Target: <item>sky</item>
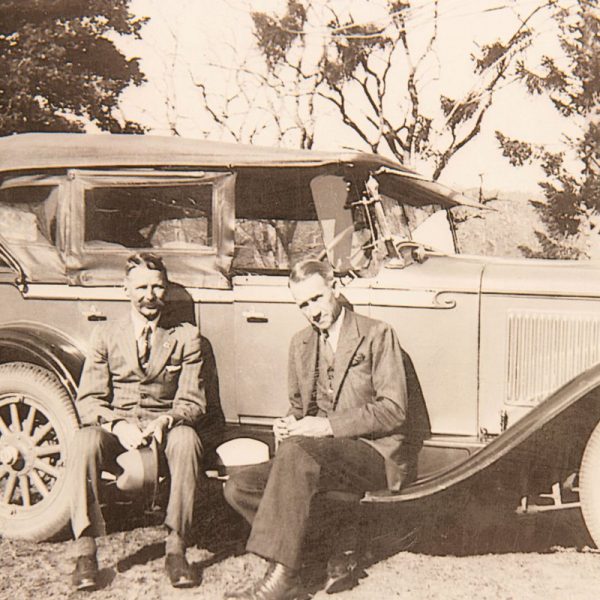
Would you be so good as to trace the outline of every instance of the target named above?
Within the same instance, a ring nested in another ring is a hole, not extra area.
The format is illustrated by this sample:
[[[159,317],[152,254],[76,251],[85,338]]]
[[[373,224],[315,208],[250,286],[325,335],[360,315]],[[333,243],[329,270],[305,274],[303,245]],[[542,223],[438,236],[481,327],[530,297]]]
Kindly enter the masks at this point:
[[[180,134],[189,137],[227,139],[226,135],[217,129],[203,108],[198,82],[219,93],[231,89],[235,75],[234,66],[244,58],[251,64],[257,54],[252,45],[250,10],[276,10],[284,5],[282,0],[199,0],[132,0],[132,10],[136,15],[150,17],[139,40],[118,40],[125,54],[138,57],[149,81],[140,88],[128,90],[122,102],[123,115],[146,125],[152,134],[170,135],[174,125]],[[494,135],[496,129],[509,136],[544,144],[555,150],[559,150],[570,125],[559,118],[549,102],[543,98],[529,96],[518,83],[507,83],[497,95],[477,138],[454,156],[439,181],[460,189],[477,188],[483,179],[485,189],[526,192],[539,196],[538,182],[543,175],[537,167],[515,169],[502,156]],[[432,76],[426,81],[432,106],[437,103],[440,93],[460,98],[478,82],[468,57],[482,44],[505,38],[514,31],[519,19],[536,7],[542,0],[439,0],[439,58],[426,70]],[[333,118],[334,113],[323,106],[323,115],[317,127],[316,149],[333,150],[349,147],[360,148],[359,141]],[[533,61],[544,53],[557,54],[557,37],[553,22],[547,14],[540,13],[532,23],[539,31],[528,57]],[[431,30],[433,1],[411,2],[413,47],[425,44]],[[339,11],[351,7],[355,22],[376,24],[381,16],[378,6],[382,0],[372,0],[366,4],[361,0],[329,0],[329,5]],[[262,143],[270,143],[269,135],[257,139]],[[426,165],[410,165],[422,171]]]

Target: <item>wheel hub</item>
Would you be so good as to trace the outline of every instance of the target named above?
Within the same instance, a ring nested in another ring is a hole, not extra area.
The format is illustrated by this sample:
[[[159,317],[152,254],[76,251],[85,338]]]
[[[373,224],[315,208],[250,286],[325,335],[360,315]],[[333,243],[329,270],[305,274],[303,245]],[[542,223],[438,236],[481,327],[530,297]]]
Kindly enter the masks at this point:
[[[16,446],[8,445],[0,449],[0,463],[8,466],[15,464],[19,457],[19,452]]]
[[[14,470],[23,473],[29,472],[33,466],[35,458],[35,453],[34,446],[30,437],[22,434],[14,434],[7,436],[3,436],[2,441],[3,442],[0,446],[0,463],[10,467]]]

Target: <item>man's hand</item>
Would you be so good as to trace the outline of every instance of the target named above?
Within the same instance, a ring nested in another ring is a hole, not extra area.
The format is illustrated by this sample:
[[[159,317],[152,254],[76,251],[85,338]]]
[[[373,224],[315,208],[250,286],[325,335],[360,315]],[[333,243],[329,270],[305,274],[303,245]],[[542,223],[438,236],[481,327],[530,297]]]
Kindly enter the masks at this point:
[[[152,421],[147,425],[142,433],[143,437],[146,439],[154,436],[160,446],[162,443],[165,432],[169,430],[173,423],[173,417],[169,415],[161,415]]]
[[[290,436],[289,427],[294,423],[296,423],[296,419],[292,414],[284,418],[280,418],[275,421],[273,425],[273,432],[277,443],[278,443]]]
[[[323,417],[306,416],[299,420],[289,424],[288,427],[288,434],[291,436],[322,437],[332,436],[333,434],[329,420]]]
[[[112,433],[117,436],[122,446],[128,450],[137,448],[145,444],[145,438],[141,430],[136,425],[125,420],[120,420],[112,428]]]

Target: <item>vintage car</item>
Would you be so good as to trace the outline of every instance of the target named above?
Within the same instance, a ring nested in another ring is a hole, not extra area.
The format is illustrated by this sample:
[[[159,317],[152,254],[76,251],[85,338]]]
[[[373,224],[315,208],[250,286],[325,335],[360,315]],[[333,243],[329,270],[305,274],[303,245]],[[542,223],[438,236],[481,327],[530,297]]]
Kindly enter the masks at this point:
[[[0,139],[0,535],[41,541],[57,534],[68,522],[68,493],[63,482],[70,438],[79,425],[74,399],[90,333],[97,323],[123,316],[129,308],[122,287],[123,267],[128,254],[143,248],[163,255],[171,280],[169,315],[197,324],[203,337],[209,405],[205,428],[224,421],[223,439],[254,438],[272,446],[270,423],[287,410],[286,367],[289,338],[306,323],[289,294],[286,278],[291,262],[305,256],[327,258],[336,269],[344,296],[354,309],[394,325],[404,349],[410,390],[409,431],[412,480],[400,493],[372,492],[362,500],[371,506],[399,506],[440,497],[450,490],[500,489],[516,511],[527,512],[580,507],[594,543],[600,543],[600,269],[592,263],[484,258],[457,254],[450,213],[452,207],[477,204],[382,157],[354,152],[331,153],[263,148],[213,142],[144,136],[63,134],[24,134]]]

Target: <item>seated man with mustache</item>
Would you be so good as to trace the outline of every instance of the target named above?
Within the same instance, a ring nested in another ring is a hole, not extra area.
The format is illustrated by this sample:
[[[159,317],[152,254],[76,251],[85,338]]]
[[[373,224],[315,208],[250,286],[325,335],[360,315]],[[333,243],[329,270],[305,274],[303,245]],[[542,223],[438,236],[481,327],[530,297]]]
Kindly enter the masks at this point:
[[[83,426],[74,437],[67,466],[67,483],[71,491],[71,519],[77,557],[72,581],[77,590],[93,590],[97,584],[96,538],[106,532],[98,498],[99,477],[102,471],[116,472],[116,458],[128,450],[144,446],[154,437],[166,460],[170,474],[170,492],[165,521],[167,529],[165,568],[173,587],[187,587],[194,583],[193,572],[185,557],[186,538],[191,526],[195,492],[202,458],[202,445],[194,427],[206,410],[205,390],[201,376],[202,360],[199,331],[189,322],[167,327],[160,320],[169,283],[165,267],[160,257],[145,252],[129,256],[126,266],[124,287],[131,304],[130,314],[125,319],[103,324],[94,332],[83,370],[76,404]]]

